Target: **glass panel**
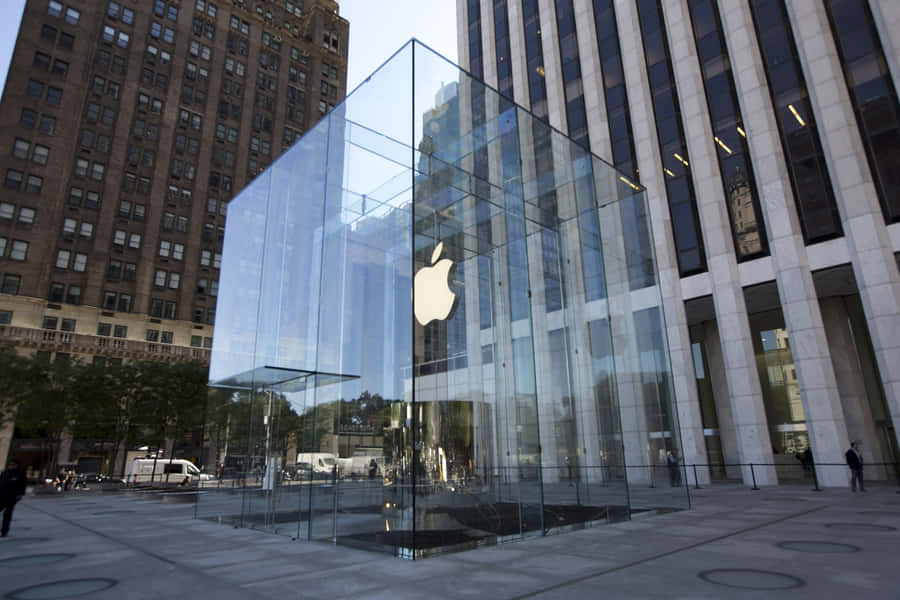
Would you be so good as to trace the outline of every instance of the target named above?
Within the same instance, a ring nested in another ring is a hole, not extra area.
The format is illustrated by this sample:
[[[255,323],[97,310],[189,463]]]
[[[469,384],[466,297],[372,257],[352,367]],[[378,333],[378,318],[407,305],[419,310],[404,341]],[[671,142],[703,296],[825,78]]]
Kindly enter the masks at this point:
[[[198,516],[309,539],[326,540],[415,558],[489,542],[550,533],[629,517],[627,480],[634,470],[641,511],[686,507],[687,496],[664,485],[667,455],[678,447],[651,232],[642,189],[570,140],[418,43],[410,42],[231,202],[211,372],[208,455],[220,467],[197,506]],[[628,428],[619,420],[620,403],[627,408]]]

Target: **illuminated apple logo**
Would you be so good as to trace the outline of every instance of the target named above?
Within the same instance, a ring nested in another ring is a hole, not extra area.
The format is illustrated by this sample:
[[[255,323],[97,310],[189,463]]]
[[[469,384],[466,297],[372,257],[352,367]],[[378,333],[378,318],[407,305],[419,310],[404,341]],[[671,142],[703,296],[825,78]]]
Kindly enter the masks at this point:
[[[450,272],[455,264],[448,258],[438,261],[444,248],[441,241],[434,250],[431,259],[432,267],[425,266],[417,272],[414,279],[414,313],[417,321],[424,326],[434,320],[446,320],[454,309],[458,298],[450,288],[448,283]]]

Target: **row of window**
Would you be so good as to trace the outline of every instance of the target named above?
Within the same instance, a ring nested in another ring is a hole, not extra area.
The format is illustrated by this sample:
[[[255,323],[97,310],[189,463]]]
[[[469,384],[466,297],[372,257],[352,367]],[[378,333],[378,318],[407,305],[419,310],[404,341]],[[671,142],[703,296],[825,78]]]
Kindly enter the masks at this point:
[[[204,13],[213,18],[215,18],[217,14],[217,7],[214,3],[203,0],[195,0],[195,10],[201,13]]]
[[[209,81],[209,71],[207,67],[201,66],[191,62],[185,64],[185,70],[184,75],[187,80],[196,80],[201,83]]]
[[[124,57],[119,55],[115,55],[103,49],[98,49],[95,55],[94,64],[94,70],[101,72],[110,71],[117,74],[124,75],[126,71],[126,67],[127,63]]]
[[[122,6],[118,2],[111,0],[108,3],[106,13],[107,17],[113,20],[121,20],[122,23],[129,25],[133,24],[134,16],[134,12],[132,9]]]
[[[110,336],[118,338],[127,338],[127,326],[123,325],[113,325],[109,323],[99,322],[97,329],[97,336],[109,337]]]
[[[56,117],[48,114],[40,114],[33,110],[28,108],[23,108],[20,115],[19,124],[27,128],[33,129],[37,124],[39,132],[50,135],[55,134],[56,122]]]
[[[13,157],[24,159],[30,159],[34,162],[41,165],[46,165],[49,159],[50,148],[46,146],[36,143],[32,145],[31,141],[21,138],[15,138],[12,150]]]
[[[109,25],[104,25],[102,31],[102,41],[108,44],[114,44],[123,49],[129,48],[131,36],[124,31],[118,30],[114,27]]]
[[[89,177],[96,181],[103,181],[104,178],[106,165],[104,163],[97,161],[89,161],[87,158],[76,158],[75,164],[74,175],[77,177]]]
[[[65,332],[74,332],[76,327],[76,319],[64,318],[60,319],[54,316],[44,316],[42,324],[42,329],[49,330],[58,330]]]
[[[89,240],[93,238],[94,228],[94,224],[86,221],[79,221],[73,218],[68,217],[63,220],[62,230],[64,237],[73,237],[77,233],[80,239]]]
[[[23,189],[24,182],[24,191],[28,193],[38,194],[42,191],[43,179],[40,175],[28,174],[21,171],[13,169],[7,169],[4,181],[4,187],[7,189],[18,191]]]
[[[54,265],[56,269],[67,270],[71,267],[74,272],[85,272],[88,260],[88,255],[84,253],[75,253],[66,249],[59,249],[57,253]]]
[[[78,187],[71,187],[68,198],[68,205],[71,207],[82,207],[92,210],[98,210],[100,202],[100,197],[98,192],[92,190],[88,190]]]
[[[120,84],[112,80],[108,80],[101,76],[95,76],[92,81],[91,86],[91,92],[97,95],[106,95],[114,99],[118,99],[120,94]]]
[[[104,291],[101,305],[104,310],[123,312],[131,312],[132,308],[132,298],[131,294],[123,293],[112,291]],[[101,335],[99,331],[97,335]],[[124,335],[120,337],[126,337]]]
[[[58,58],[54,58],[50,55],[39,50],[35,52],[32,66],[34,70],[46,71],[64,78],[66,77],[69,69],[69,63]]]
[[[79,144],[83,149],[92,150],[96,150],[102,152],[108,152],[110,147],[110,139],[108,136],[101,134],[98,135],[95,131],[88,129],[82,129],[79,134]]]
[[[51,105],[59,105],[61,102],[63,90],[53,86],[49,86],[38,80],[29,79],[26,90],[27,96],[37,99],[44,98],[47,103]],[[46,88],[46,98],[43,97]]]
[[[56,0],[49,0],[48,5],[47,14],[52,17],[64,19],[67,24],[74,25],[78,25],[80,18],[80,11],[70,6],[66,7],[60,2]]]
[[[17,223],[25,225],[30,225],[34,224],[36,216],[36,209],[29,207],[20,206],[18,209],[18,218],[15,219]],[[0,222],[12,223],[16,214],[16,205],[9,202],[0,202]]]
[[[27,260],[27,255],[29,247],[29,242],[22,240],[9,240],[5,237],[0,237],[0,258],[5,257],[10,260],[19,261],[23,261]]]
[[[59,282],[52,282],[48,294],[48,301],[57,303],[64,302],[68,304],[77,305],[81,304],[82,298],[82,286],[79,284],[72,284],[66,285]]]
[[[43,24],[41,29],[40,36],[43,41],[56,45],[60,48],[66,50],[73,50],[75,37],[72,35],[65,32],[61,32],[56,28],[47,24]]]

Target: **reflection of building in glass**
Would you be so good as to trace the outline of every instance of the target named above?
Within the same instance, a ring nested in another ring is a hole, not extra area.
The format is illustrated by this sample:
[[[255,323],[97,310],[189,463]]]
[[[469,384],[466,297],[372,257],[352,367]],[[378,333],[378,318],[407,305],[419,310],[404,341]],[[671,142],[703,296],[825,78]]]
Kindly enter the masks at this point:
[[[576,144],[417,43],[411,42],[231,203],[212,370],[211,414],[227,415],[210,424],[210,452],[230,468],[221,485],[240,490],[204,495],[197,515],[272,529],[289,528],[304,539],[325,539],[412,556],[625,518],[634,510],[686,508],[684,489],[671,487],[665,458],[680,447],[659,289],[646,232],[643,192]],[[641,278],[630,277],[635,255],[645,267]],[[253,469],[280,474],[255,481]],[[552,151],[553,169],[537,164]]]
[[[740,254],[754,254],[759,252],[762,248],[751,189],[744,173],[739,168],[729,177],[726,193],[734,225],[734,233]]]

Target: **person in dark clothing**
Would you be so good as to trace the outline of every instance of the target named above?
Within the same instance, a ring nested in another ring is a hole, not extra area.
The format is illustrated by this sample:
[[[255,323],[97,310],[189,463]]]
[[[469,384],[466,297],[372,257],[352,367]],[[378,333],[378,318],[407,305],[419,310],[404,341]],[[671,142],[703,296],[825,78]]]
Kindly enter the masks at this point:
[[[865,492],[863,476],[863,460],[859,448],[858,442],[855,441],[851,443],[851,447],[845,454],[847,464],[851,471],[851,488],[852,492],[856,493],[857,481],[861,492]]]
[[[675,487],[679,487],[681,484],[681,477],[677,452],[677,450],[673,450],[668,453],[667,459],[668,471],[669,469],[670,486]]]
[[[8,464],[7,469],[0,474],[0,507],[3,511],[1,535],[5,538],[8,534],[13,511],[15,505],[22,497],[25,493],[27,482],[27,478],[25,472],[15,459],[11,459]]]

